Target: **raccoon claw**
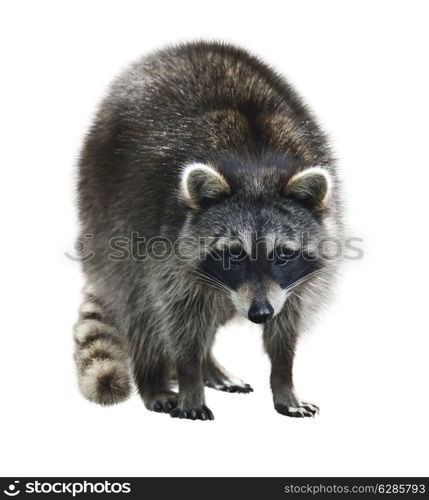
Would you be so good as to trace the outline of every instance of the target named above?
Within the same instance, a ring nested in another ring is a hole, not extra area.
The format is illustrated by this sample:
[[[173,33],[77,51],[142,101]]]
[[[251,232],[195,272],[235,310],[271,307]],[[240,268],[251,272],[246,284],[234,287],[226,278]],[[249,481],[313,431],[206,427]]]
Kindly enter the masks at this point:
[[[156,398],[151,401],[146,405],[149,410],[160,413],[170,413],[173,409],[177,407],[177,396],[175,397],[162,397]]]
[[[288,406],[284,404],[276,404],[275,408],[277,412],[283,415],[296,418],[313,417],[320,411],[318,406],[308,403],[302,403],[298,406]]]
[[[156,412],[165,413],[169,413],[176,407],[177,403],[173,401],[168,401],[162,400],[160,401],[156,401],[154,402],[152,410]]]
[[[239,393],[246,394],[252,392],[253,392],[253,388],[248,384],[240,385],[229,385],[219,384],[214,387],[215,389],[231,393]]]
[[[176,407],[170,412],[170,416],[174,418],[186,419],[197,420],[213,420],[214,416],[210,409],[204,405],[200,408],[182,409]]]
[[[311,403],[306,402],[302,402],[301,405],[304,409],[310,412],[314,415],[319,414],[320,410],[320,409],[318,406]]]
[[[225,392],[234,393],[240,393],[245,394],[253,392],[253,388],[248,384],[241,381],[240,383],[232,383],[228,382],[218,383],[214,383],[210,381],[206,382],[206,386],[211,388]]]

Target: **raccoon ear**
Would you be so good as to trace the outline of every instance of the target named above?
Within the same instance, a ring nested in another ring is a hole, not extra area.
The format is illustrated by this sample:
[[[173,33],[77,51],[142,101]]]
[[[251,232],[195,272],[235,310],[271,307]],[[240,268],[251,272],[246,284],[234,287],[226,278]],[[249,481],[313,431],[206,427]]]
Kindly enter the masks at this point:
[[[309,208],[316,211],[326,209],[329,205],[331,194],[331,189],[332,183],[331,176],[325,167],[315,166],[304,170],[294,175],[287,183],[285,190],[286,196],[295,199]]]
[[[180,192],[181,197],[191,208],[196,209],[204,207],[208,202],[217,200],[230,194],[230,187],[224,177],[216,170],[208,165],[197,163],[192,163],[184,168],[181,179]]]

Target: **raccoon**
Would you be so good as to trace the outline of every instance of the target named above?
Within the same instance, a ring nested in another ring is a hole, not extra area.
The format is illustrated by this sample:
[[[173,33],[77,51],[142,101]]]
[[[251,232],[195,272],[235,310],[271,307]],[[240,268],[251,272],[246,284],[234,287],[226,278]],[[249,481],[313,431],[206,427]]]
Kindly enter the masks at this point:
[[[306,324],[328,297],[339,262],[319,251],[321,242],[341,237],[341,208],[335,163],[328,142],[309,110],[284,78],[247,51],[228,44],[213,42],[196,42],[167,47],[136,61],[112,83],[87,135],[79,158],[78,203],[81,232],[82,263],[87,285],[74,335],[78,382],[82,394],[91,401],[107,406],[126,399],[135,386],[148,410],[167,413],[176,418],[211,420],[215,417],[205,402],[205,386],[228,392],[249,393],[252,386],[230,375],[214,358],[212,348],[217,329],[237,314],[262,326],[264,347],[271,361],[270,383],[276,411],[289,417],[308,417],[316,415],[318,406],[301,400],[294,391],[293,362],[298,338]]]

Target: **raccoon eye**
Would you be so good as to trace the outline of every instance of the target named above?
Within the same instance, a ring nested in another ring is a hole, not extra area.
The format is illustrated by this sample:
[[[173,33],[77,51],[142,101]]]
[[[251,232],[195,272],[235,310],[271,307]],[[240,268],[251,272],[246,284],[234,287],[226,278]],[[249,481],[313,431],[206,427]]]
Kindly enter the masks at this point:
[[[289,248],[285,247],[279,247],[275,249],[274,256],[274,263],[278,266],[283,266],[287,264],[289,262],[299,257],[301,251],[297,250],[293,250]]]
[[[246,257],[246,253],[245,252],[242,248],[238,247],[234,247],[227,250],[226,255],[226,261],[230,268],[237,268],[241,266],[244,261]]]

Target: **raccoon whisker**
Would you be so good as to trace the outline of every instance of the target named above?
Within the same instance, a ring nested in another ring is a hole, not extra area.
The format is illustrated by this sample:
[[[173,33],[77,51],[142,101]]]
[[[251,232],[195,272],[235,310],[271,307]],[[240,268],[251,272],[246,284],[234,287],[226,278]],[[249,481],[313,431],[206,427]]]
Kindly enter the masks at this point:
[[[197,277],[207,282],[215,283],[216,284],[221,284],[218,282],[214,279],[210,277],[203,274],[195,273]]]
[[[203,280],[199,282],[201,282],[212,286],[213,287],[228,293],[230,292],[230,289],[220,283],[211,281],[209,280]]]
[[[229,289],[216,283],[217,282],[212,282],[209,280],[200,278],[196,280],[198,283],[203,284],[215,289],[219,290],[223,292],[229,292]]]
[[[229,291],[231,291],[231,289],[224,283],[217,278],[213,276],[208,275],[198,270],[193,270],[193,271],[196,275],[201,277],[204,279],[217,284],[223,288],[224,288]]]
[[[305,277],[298,280],[293,283],[288,287],[285,289],[287,292],[291,292],[292,291],[301,284],[308,280],[313,275],[309,275]]]
[[[208,280],[215,282],[218,281],[213,277],[208,275],[196,269],[193,269],[192,272],[197,276],[203,278],[203,279]]]
[[[223,283],[217,279],[211,276],[209,276],[204,273],[194,270],[193,269],[194,274],[199,277],[201,281],[200,282],[207,284],[222,291],[229,292],[232,290]]]
[[[216,283],[223,288],[228,291],[231,291],[231,289],[225,284],[219,280],[216,279],[212,282]]]
[[[316,270],[300,279],[296,281],[290,285],[284,290],[287,292],[291,291],[299,285],[306,281],[312,277],[315,277],[318,273],[322,271],[323,270]]]
[[[202,280],[196,280],[197,282],[198,283],[209,287],[210,288],[226,293],[224,292],[228,291],[220,287],[214,285],[209,282]]]
[[[315,280],[316,279],[320,281],[325,283],[329,283],[329,281],[321,276],[315,276]]]
[[[318,274],[315,274],[314,277],[314,279],[324,283],[329,283],[329,280],[328,280],[324,277]],[[317,270],[321,272],[324,270]]]

